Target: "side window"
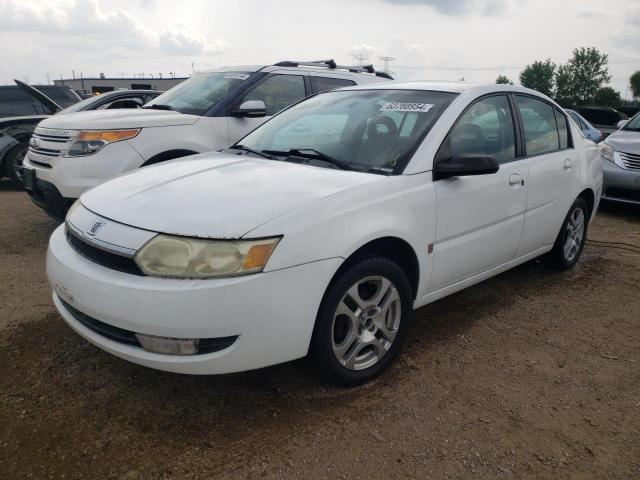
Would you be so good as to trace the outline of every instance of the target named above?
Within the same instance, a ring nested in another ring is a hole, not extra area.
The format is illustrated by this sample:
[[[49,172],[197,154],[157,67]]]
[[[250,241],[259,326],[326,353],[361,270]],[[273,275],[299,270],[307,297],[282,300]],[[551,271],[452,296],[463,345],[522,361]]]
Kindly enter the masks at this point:
[[[515,131],[509,103],[506,96],[500,95],[485,98],[478,101],[465,111],[452,128],[438,154],[438,158],[448,158],[461,155],[471,154],[492,155],[498,163],[506,163],[515,159]]]
[[[559,149],[560,141],[554,113],[554,108],[550,105],[544,102],[531,97],[520,96],[516,96],[516,101],[520,110],[522,120],[525,139],[526,152],[527,156],[533,156],[553,152]]]
[[[560,145],[560,149],[565,149],[569,147],[569,140],[568,125],[567,118],[560,112],[556,109],[554,109],[559,137]]]
[[[273,115],[292,104],[306,97],[303,75],[275,75],[268,78],[247,94],[239,103],[240,104],[249,100],[260,100],[264,102],[266,107],[267,116]]]
[[[354,81],[350,80],[337,78],[323,77],[311,76],[310,78],[312,87],[315,92],[319,92],[329,90],[331,90],[343,87],[357,85]]]

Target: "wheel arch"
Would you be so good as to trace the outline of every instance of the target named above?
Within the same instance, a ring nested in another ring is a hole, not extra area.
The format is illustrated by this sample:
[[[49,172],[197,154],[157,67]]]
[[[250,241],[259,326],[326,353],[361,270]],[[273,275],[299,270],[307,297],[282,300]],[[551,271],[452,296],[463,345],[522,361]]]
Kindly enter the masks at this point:
[[[150,158],[143,163],[139,168],[162,162],[179,158],[191,155],[198,154],[199,152],[187,149],[173,149],[155,155]]]
[[[376,255],[394,261],[406,274],[412,289],[413,300],[417,297],[420,275],[420,267],[418,258],[414,249],[407,241],[395,236],[386,236],[371,240],[359,247],[350,254],[333,276],[331,282],[340,275],[343,271],[354,263],[363,258],[372,255]]]
[[[591,188],[586,188],[579,194],[577,198],[582,198],[586,202],[589,209],[588,216],[590,220],[593,214],[595,203],[595,194]]]

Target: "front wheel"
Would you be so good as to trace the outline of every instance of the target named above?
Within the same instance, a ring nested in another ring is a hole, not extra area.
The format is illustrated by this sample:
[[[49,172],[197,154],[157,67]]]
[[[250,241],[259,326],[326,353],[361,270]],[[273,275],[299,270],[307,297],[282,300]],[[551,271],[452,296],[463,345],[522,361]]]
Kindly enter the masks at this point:
[[[577,198],[571,207],[567,215],[550,254],[550,257],[554,266],[561,270],[566,270],[574,266],[578,261],[583,250],[587,235],[588,219],[589,212],[587,204],[582,198]]]
[[[311,356],[322,372],[330,381],[346,386],[354,386],[368,381],[381,373],[391,364],[398,354],[405,337],[408,320],[412,307],[411,287],[403,270],[395,263],[385,258],[369,257],[356,262],[341,272],[328,288],[319,311],[311,347]]]
[[[6,175],[21,187],[23,184],[22,165],[28,149],[28,142],[22,142],[11,149],[6,155],[6,159],[5,163],[6,167]]]

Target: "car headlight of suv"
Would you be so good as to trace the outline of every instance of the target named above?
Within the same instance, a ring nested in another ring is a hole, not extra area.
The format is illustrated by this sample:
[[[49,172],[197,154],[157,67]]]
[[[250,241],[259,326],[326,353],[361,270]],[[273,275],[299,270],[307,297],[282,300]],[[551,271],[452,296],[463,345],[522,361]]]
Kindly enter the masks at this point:
[[[611,146],[604,142],[600,142],[598,145],[599,150],[602,157],[602,158],[611,162],[614,162],[614,150]]]
[[[116,142],[133,138],[138,135],[141,129],[128,129],[126,130],[107,130],[85,131],[80,132],[68,150],[65,156],[85,156],[94,154],[110,143]]]
[[[199,279],[229,277],[262,272],[268,260],[281,237],[252,240],[210,240],[175,236],[159,234],[142,247],[135,256],[135,262],[145,274],[151,276],[175,278],[194,278]]]
[[[619,154],[613,147],[605,142],[598,143],[598,147],[602,158],[611,162],[615,164],[621,168],[625,168],[625,167]]]

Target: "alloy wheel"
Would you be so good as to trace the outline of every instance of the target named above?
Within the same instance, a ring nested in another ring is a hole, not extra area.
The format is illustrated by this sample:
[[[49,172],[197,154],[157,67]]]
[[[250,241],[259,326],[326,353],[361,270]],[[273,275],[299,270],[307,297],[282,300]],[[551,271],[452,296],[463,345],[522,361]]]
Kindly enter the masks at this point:
[[[342,365],[351,370],[361,370],[371,367],[381,360],[393,344],[398,332],[402,316],[402,302],[397,289],[390,280],[382,276],[369,276],[359,280],[349,288],[339,303],[334,314],[331,330],[333,353]]]
[[[565,258],[568,262],[573,261],[578,254],[582,245],[585,229],[585,215],[583,209],[577,206],[569,215],[565,230],[565,240],[563,249]]]

